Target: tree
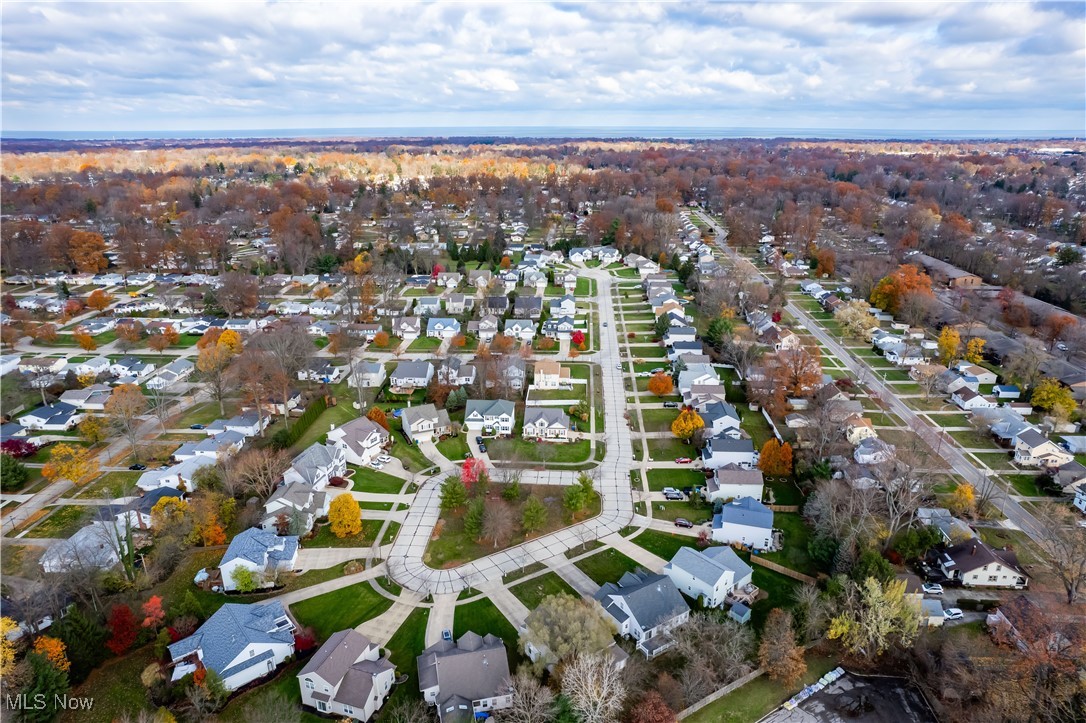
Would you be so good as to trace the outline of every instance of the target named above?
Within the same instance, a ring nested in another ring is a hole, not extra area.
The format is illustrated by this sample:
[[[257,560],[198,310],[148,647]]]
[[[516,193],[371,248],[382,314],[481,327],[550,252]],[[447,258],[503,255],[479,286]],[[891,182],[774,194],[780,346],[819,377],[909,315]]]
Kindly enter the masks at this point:
[[[976,337],[969,340],[966,346],[965,356],[965,360],[971,364],[978,365],[983,362],[983,353],[986,342],[984,338]]]
[[[386,414],[383,409],[377,406],[372,406],[367,412],[366,417],[383,428],[387,431],[391,429]]]
[[[5,453],[0,455],[0,489],[6,491],[20,489],[28,480],[30,475],[26,466],[18,461],[13,457]]]
[[[104,311],[115,299],[115,297],[101,289],[96,289],[90,293],[86,302],[87,306],[99,312]]]
[[[973,516],[976,512],[976,490],[972,484],[965,482],[961,482],[956,485],[947,503],[949,509],[956,515]]]
[[[1048,377],[1039,382],[1034,388],[1030,400],[1032,405],[1037,408],[1048,411],[1061,420],[1069,419],[1073,413],[1076,405],[1071,390],[1063,385],[1056,379]]]
[[[243,566],[237,566],[231,573],[231,580],[236,590],[242,593],[250,593],[262,586],[263,581],[248,568]]]
[[[148,402],[142,390],[136,384],[123,384],[114,389],[109,399],[104,406],[105,414],[111,425],[126,437],[129,443],[132,455],[138,460],[141,456],[139,437],[140,416],[148,410]]]
[[[670,395],[674,388],[674,384],[671,376],[663,372],[658,372],[651,377],[648,383],[648,391],[659,397]]]
[[[910,646],[917,635],[919,624],[919,607],[905,596],[906,580],[893,580],[883,584],[871,576],[859,583],[847,582],[839,602],[839,614],[832,618],[827,635],[831,639],[840,640],[849,653],[871,659],[877,658],[893,645]]]
[[[1066,505],[1049,501],[1041,504],[1037,510],[1042,534],[1038,542],[1064,587],[1069,605],[1076,605],[1086,590],[1086,529],[1079,526],[1079,516],[1071,511]]]
[[[533,495],[525,503],[522,509],[521,527],[527,536],[541,529],[546,525],[547,519],[547,509],[543,502]]]
[[[506,680],[504,684],[506,688],[512,691],[512,705],[500,711],[502,723],[549,723],[553,720],[555,712],[555,695],[550,689],[542,684],[534,676],[522,671],[515,676]]]
[[[896,313],[900,304],[905,296],[911,293],[930,295],[932,294],[930,277],[913,265],[901,265],[895,271],[881,279],[872,291],[870,298],[870,303],[890,313]]]
[[[675,713],[657,690],[649,690],[646,694],[642,695],[637,701],[631,712],[630,723],[676,723],[678,719]]]
[[[73,682],[80,682],[107,657],[103,646],[107,633],[96,622],[85,615],[78,607],[74,607],[61,619],[52,625],[51,632],[65,643],[68,660],[71,664],[70,675]]]
[[[482,535],[485,512],[485,500],[479,496],[471,500],[464,515],[463,522],[465,532],[474,539],[478,539]]]
[[[831,277],[835,274],[836,266],[836,252],[831,248],[820,248],[815,249],[812,255],[816,265],[815,270],[817,275],[821,276],[825,275]]]
[[[86,351],[93,351],[97,349],[97,343],[91,335],[80,328],[73,333],[73,339],[80,347],[82,349]]]
[[[688,660],[698,660],[698,666],[707,676],[707,681],[710,691],[739,678],[751,671],[750,659],[755,651],[754,633],[749,628],[722,616],[715,611],[699,611],[691,614],[687,624],[673,631],[676,643],[676,652]],[[701,693],[692,699],[703,697],[707,693]]]
[[[482,537],[493,541],[495,550],[501,544],[507,541],[513,535],[515,522],[512,509],[506,502],[496,499],[488,499],[485,504],[482,525]]]
[[[1047,316],[1040,330],[1040,335],[1050,352],[1057,341],[1069,331],[1077,327],[1079,323],[1076,318],[1070,315],[1058,313],[1054,313]]]
[[[237,456],[230,457],[225,463],[224,478],[227,492],[236,497],[251,495],[267,498],[275,489],[291,462],[290,455],[284,450],[275,449],[268,447],[249,447]]]
[[[108,626],[110,633],[110,638],[106,643],[107,648],[116,655],[123,655],[134,643],[138,634],[138,627],[135,616],[128,605],[121,603],[112,606],[108,622]]]
[[[485,463],[482,459],[476,458],[467,458],[461,466],[460,478],[468,492],[472,491],[472,486],[485,477],[486,473]]]
[[[15,664],[16,649],[13,641],[8,638],[8,635],[17,631],[19,627],[15,620],[9,617],[0,617],[0,676],[6,678],[14,670]]]
[[[571,334],[570,339],[572,344],[579,348],[583,348],[585,341],[585,335],[583,331],[579,330],[574,330]]]
[[[786,442],[782,444],[773,436],[764,444],[760,452],[758,466],[766,475],[777,476],[791,476],[793,469],[793,451],[790,443]]]
[[[583,488],[578,485],[573,485],[566,488],[563,498],[563,502],[564,506],[574,518],[588,506],[588,500],[584,492]]]
[[[229,377],[228,371],[234,358],[228,347],[216,344],[207,346],[198,352],[196,367],[200,374],[201,382],[212,398],[218,402],[221,414],[225,414],[225,408],[224,401],[230,390]]]
[[[26,439],[12,437],[0,443],[0,454],[17,459],[22,459],[34,455],[38,449],[37,445]]]
[[[88,448],[76,445],[61,443],[53,446],[51,451],[49,461],[42,467],[42,476],[49,480],[66,479],[71,481],[75,484],[79,484],[86,479],[97,475],[99,467],[97,455]]]
[[[350,493],[345,492],[336,496],[330,505],[328,516],[333,534],[338,538],[357,535],[362,531],[361,518],[361,509],[358,503]]]
[[[55,719],[60,711],[59,701],[66,697],[69,687],[68,673],[57,668],[47,657],[33,651],[26,656],[30,674],[30,679],[26,687],[21,692],[29,702],[42,701],[42,708],[30,707],[22,709],[18,718],[29,723],[46,723]]]
[[[449,511],[457,509],[463,506],[467,501],[468,494],[466,487],[459,477],[454,475],[447,478],[441,485],[440,500],[440,506],[443,511]]]
[[[238,332],[230,329],[225,329],[219,336],[216,342],[216,346],[221,347],[225,349],[234,356],[240,355],[243,350],[243,340]]]
[[[541,669],[553,663],[566,660],[576,655],[597,652],[611,646],[614,626],[605,616],[598,603],[568,594],[546,596],[527,616],[520,640],[521,649],[527,651],[529,644],[542,655],[536,660],[536,666]]]
[[[959,358],[961,349],[961,341],[960,336],[956,329],[948,325],[943,327],[937,342],[940,362],[945,366],[950,366],[953,362]]]
[[[151,519],[152,529],[157,532],[170,528],[179,528],[183,523],[189,511],[189,502],[179,497],[163,497],[154,504],[151,511]]]
[[[70,669],[70,663],[67,658],[66,653],[66,647],[63,641],[57,638],[43,635],[35,639],[32,652],[42,655],[58,670],[66,674]]]
[[[162,597],[157,595],[152,595],[147,601],[142,604],[141,608],[144,618],[140,627],[149,628],[157,628],[163,621],[165,617],[165,612],[162,605]]]
[[[390,337],[388,333],[384,331],[380,331],[375,334],[372,343],[373,345],[379,348],[387,348],[390,342]]]
[[[257,277],[247,273],[232,271],[220,276],[221,284],[216,293],[217,299],[223,310],[232,317],[237,314],[248,313],[255,309],[260,300],[260,285]]]
[[[681,440],[688,442],[698,430],[704,428],[704,421],[700,415],[692,408],[684,408],[672,423],[671,428],[672,433]]]
[[[561,691],[569,700],[572,708],[582,723],[609,723],[616,721],[622,709],[626,693],[626,687],[620,671],[616,667],[613,659],[607,653],[579,654],[567,665],[563,673]]]

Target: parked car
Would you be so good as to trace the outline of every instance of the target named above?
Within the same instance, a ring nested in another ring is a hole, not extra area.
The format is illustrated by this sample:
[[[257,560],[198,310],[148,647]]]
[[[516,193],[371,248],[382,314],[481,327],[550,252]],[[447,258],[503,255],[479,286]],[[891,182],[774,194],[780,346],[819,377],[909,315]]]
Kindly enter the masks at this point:
[[[616,369],[621,371],[622,369],[622,364],[620,363],[616,363],[615,368],[616,366]]]
[[[666,494],[669,493],[679,493],[680,491],[676,488],[668,486],[668,487],[663,488],[662,492]]]
[[[477,446],[479,446],[479,450],[482,454],[487,452],[487,448],[485,444],[481,443]]]
[[[608,322],[604,321],[602,324],[602,325],[604,328],[608,327]]]
[[[665,371],[666,370],[662,367],[658,367],[651,370],[652,375],[653,374],[661,373]]]
[[[665,493],[664,496],[666,500],[671,501],[680,501],[684,499],[683,494],[675,492]]]
[[[205,425],[201,424],[192,424],[191,426],[190,424],[190,429],[195,430],[201,430],[205,429]]]
[[[924,583],[922,586],[922,590],[924,594],[933,595],[943,595],[943,590],[942,585],[935,583]]]
[[[379,470],[383,468],[384,464],[378,460],[374,459],[369,462],[369,466],[375,470]]]
[[[670,402],[664,402],[663,405],[664,408],[678,408],[680,403],[672,401],[668,401]]]
[[[477,444],[481,445],[483,444],[483,440],[482,436],[476,436],[475,440]]]
[[[961,609],[955,608],[949,608],[944,610],[944,620],[960,620],[964,618],[964,615]]]
[[[678,518],[674,521],[675,527],[689,528],[693,528],[693,523],[688,520],[684,518]]]
[[[674,461],[678,464],[690,464],[692,461],[692,459],[688,457],[679,457]]]
[[[649,372],[647,371],[637,372],[636,376],[640,378],[647,378],[652,376],[653,375]]]
[[[442,632],[442,639],[446,641],[452,641],[453,638],[451,630],[445,628]]]
[[[386,454],[382,454],[375,459],[383,464],[386,464],[392,461],[392,457]]]
[[[147,469],[146,465],[140,464],[131,464],[128,469],[134,471],[143,471]]]

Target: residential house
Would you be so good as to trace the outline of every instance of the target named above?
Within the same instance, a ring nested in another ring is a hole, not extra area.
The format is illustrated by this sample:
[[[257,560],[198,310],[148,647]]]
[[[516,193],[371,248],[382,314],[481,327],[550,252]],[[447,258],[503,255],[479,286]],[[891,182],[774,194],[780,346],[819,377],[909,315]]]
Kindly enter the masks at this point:
[[[536,321],[529,319],[512,318],[505,321],[503,334],[525,342],[531,342],[534,338],[536,330]]]
[[[193,478],[197,471],[206,466],[215,464],[215,460],[203,455],[190,458],[168,467],[150,470],[143,472],[137,481],[137,487],[144,492],[150,492],[165,487],[179,490],[183,492],[192,492],[196,487]]]
[[[763,473],[758,469],[745,469],[732,464],[715,469],[712,476],[707,479],[702,495],[710,504],[720,501],[725,501],[747,497],[758,500],[762,499],[764,487]]]
[[[131,376],[141,379],[153,373],[156,367],[153,363],[143,361],[134,357],[124,357],[110,364],[109,373],[116,377],[124,377]]]
[[[307,485],[318,491],[323,490],[333,477],[343,477],[346,471],[346,455],[345,448],[333,443],[322,444],[316,441],[293,458],[291,465],[284,473],[284,484],[288,485],[297,483]]]
[[[459,321],[455,319],[446,317],[430,317],[427,322],[427,327],[426,336],[431,338],[450,339],[459,334],[461,329],[461,325]]]
[[[711,536],[714,541],[729,544],[738,544],[758,550],[774,550],[773,527],[773,511],[754,498],[744,497],[724,505],[719,513],[715,514],[712,521]]]
[[[568,442],[571,426],[570,416],[562,409],[557,407],[543,407],[534,406],[526,408],[524,414],[523,437],[559,442]]]
[[[954,392],[951,396],[951,402],[963,410],[970,411],[978,409],[993,408],[998,406],[997,402],[990,398],[981,395],[977,392],[965,387]]]
[[[439,272],[435,278],[438,287],[451,289],[459,286],[463,279],[463,276],[457,272]]]
[[[993,388],[993,392],[997,400],[1014,400],[1020,398],[1021,394],[1021,391],[1017,385],[995,385]]]
[[[846,439],[851,445],[856,446],[866,439],[872,439],[877,437],[871,418],[854,416],[844,421]]]
[[[674,362],[681,357],[687,354],[704,354],[704,348],[701,341],[687,342],[678,341],[671,344],[668,348],[667,357],[669,361]]]
[[[1050,468],[1057,468],[1074,460],[1074,455],[1062,448],[1035,429],[1030,429],[1018,434],[1014,449],[1014,460],[1016,464],[1026,466]]]
[[[589,248],[580,247],[570,248],[569,255],[569,260],[573,262],[580,263],[593,259],[593,250]]]
[[[502,316],[508,311],[510,306],[508,297],[503,295],[488,296],[485,300],[485,311],[496,316]]]
[[[946,508],[932,508],[922,507],[917,509],[916,518],[922,524],[937,528],[941,533],[944,544],[953,544],[974,538],[976,534],[968,524],[953,515]]]
[[[342,306],[338,303],[327,301],[322,301],[318,300],[309,305],[308,309],[308,313],[317,316],[323,316],[327,317],[334,316],[342,311]]]
[[[425,388],[434,376],[434,366],[428,361],[400,361],[392,373],[390,379],[390,385],[393,392],[408,391],[418,388]]]
[[[567,294],[559,298],[550,301],[549,306],[550,317],[554,317],[567,316],[572,317],[576,315],[576,301],[574,296]]]
[[[4,355],[0,356],[0,377],[1,377],[15,371],[19,368],[21,360],[21,356],[17,354],[10,355]]]
[[[152,524],[152,510],[155,505],[164,498],[183,497],[184,493],[179,490],[168,487],[161,487],[133,499],[127,506],[124,513],[118,516],[118,523],[122,527],[124,515],[130,517],[132,529],[149,530]]]
[[[605,583],[594,596],[618,627],[619,635],[636,640],[636,647],[650,659],[672,647],[675,643],[670,631],[688,621],[690,609],[672,579],[662,574],[653,574],[639,569],[634,572],[626,572],[617,583]]]
[[[84,419],[85,415],[74,405],[63,401],[58,401],[51,404],[40,406],[20,417],[16,421],[27,430],[55,431],[66,431],[72,429]]]
[[[621,261],[621,253],[613,247],[609,246],[604,246],[599,248],[596,254],[600,261],[602,266],[604,266]]]
[[[484,343],[488,343],[497,335],[499,327],[499,318],[490,313],[477,320],[469,321],[468,328],[469,333],[473,334],[478,340]]]
[[[392,323],[392,335],[397,336],[406,341],[412,341],[418,338],[421,333],[421,319],[417,316],[402,316],[394,319]]]
[[[716,469],[731,464],[744,469],[752,469],[757,465],[758,456],[750,439],[735,439],[727,437],[709,439],[701,454],[705,469]]]
[[[208,458],[212,462],[224,460],[240,451],[246,439],[245,435],[234,431],[223,431],[217,435],[205,438],[197,442],[185,442],[172,454],[173,458],[179,461],[184,461],[201,456]]]
[[[38,358],[24,359],[20,361],[17,368],[21,373],[38,374],[52,374],[60,372],[67,364],[65,357],[46,357]]]
[[[100,375],[109,373],[112,363],[107,357],[96,357],[84,361],[71,363],[67,364],[66,368],[78,376],[98,377]]]
[[[978,384],[983,385],[995,385],[997,382],[997,374],[983,367],[963,361],[959,361],[954,368],[957,372],[965,376],[971,377],[977,380]]]
[[[326,492],[305,484],[282,484],[270,495],[264,506],[264,512],[260,525],[263,530],[276,533],[283,531],[296,535],[303,535],[311,532],[316,519],[327,515],[330,504],[330,495]]]
[[[504,436],[512,434],[515,423],[515,405],[512,401],[500,400],[487,400],[471,399],[466,402],[464,421],[464,426],[469,430],[475,432],[480,431],[487,435]]]
[[[338,427],[332,426],[327,435],[328,442],[335,444],[343,449],[346,463],[356,465],[367,465],[387,448],[392,443],[392,438],[388,430],[366,417],[360,417]]]
[[[298,675],[302,704],[324,714],[366,722],[381,708],[390,692],[395,678],[395,667],[388,658],[381,658],[381,647],[353,629],[335,632],[310,658]]]
[[[421,441],[429,441],[435,438],[446,436],[451,433],[451,422],[445,409],[438,410],[433,403],[404,408],[401,417],[404,433],[409,441],[416,444]]]
[[[485,289],[491,284],[493,273],[489,270],[479,269],[477,270],[472,270],[468,272],[468,283],[478,289]]]
[[[378,388],[382,386],[386,378],[386,373],[384,364],[377,362],[362,362],[355,366],[354,373],[348,376],[348,386],[352,388],[362,387],[363,388]]]
[[[474,307],[474,297],[459,293],[454,293],[449,296],[446,301],[446,312],[453,315],[461,315],[473,309]]]
[[[1086,488],[1086,467],[1075,459],[1058,467],[1054,475],[1054,481],[1064,494],[1073,494],[1080,488]]]
[[[721,381],[715,369],[709,364],[693,364],[679,372],[676,382],[676,387],[681,395],[695,386],[710,385],[720,385]]]
[[[299,538],[295,536],[285,536],[281,537],[258,528],[249,528],[235,536],[231,541],[219,565],[224,592],[238,591],[238,576],[245,574],[238,571],[246,570],[257,587],[270,587],[277,584],[280,573],[291,571],[296,568]]]
[[[333,384],[339,381],[343,371],[342,367],[333,366],[331,360],[324,358],[313,359],[305,368],[299,370],[297,375],[299,380],[306,380]]]
[[[734,590],[742,590],[752,582],[752,568],[746,563],[729,546],[713,546],[701,551],[690,547],[681,547],[664,568],[664,572],[680,592],[710,608],[721,607]]]
[[[241,604],[227,603],[220,608],[192,635],[167,646],[174,668],[171,680],[176,681],[201,668],[213,670],[218,674],[227,690],[233,691],[253,681],[270,674],[281,664],[294,655],[294,624],[281,602],[273,600],[265,603]]]
[[[1072,505],[1086,516],[1086,485],[1080,485],[1075,488],[1074,497],[1072,501]]]
[[[559,340],[563,339],[570,338],[576,329],[576,323],[573,317],[567,316],[559,316],[550,318],[542,323],[542,332],[546,337]]]
[[[1029,578],[1021,566],[1015,554],[1011,551],[995,549],[978,539],[970,539],[952,546],[940,553],[938,560],[939,568],[948,579],[959,582],[966,587],[1014,588],[1022,589],[1028,586]]]
[[[444,639],[425,649],[417,659],[420,692],[427,704],[435,706],[439,723],[456,723],[486,718],[490,712],[505,709],[512,705],[514,692],[508,684],[510,675],[507,651],[502,640],[491,634],[480,636],[472,631],[455,641]]]
[[[572,384],[570,369],[553,360],[537,361],[534,368],[533,386],[538,389],[551,389],[570,388]]]
[[[440,384],[452,386],[468,386],[475,382],[477,374],[476,368],[473,364],[467,363],[461,357],[451,356],[439,362],[436,371],[437,379]]]
[[[895,456],[895,446],[887,443],[875,437],[867,437],[860,440],[854,449],[853,456],[856,463],[860,465],[872,465],[887,462]]]
[[[171,387],[177,382],[190,376],[193,372],[195,368],[194,363],[185,358],[180,358],[163,367],[153,378],[151,378],[145,385],[151,389],[163,389]]]
[[[107,571],[120,561],[119,552],[124,549],[125,539],[113,522],[95,521],[79,530],[68,538],[59,540],[46,549],[38,563],[45,573],[59,573],[74,569],[87,570],[94,568]]]
[[[663,339],[665,346],[671,346],[677,342],[697,342],[697,332],[695,328],[687,326],[671,326],[668,330]]]
[[[517,391],[523,390],[527,380],[527,369],[525,361],[520,358],[516,358],[506,357],[502,362],[499,372],[506,385],[511,389]],[[488,379],[486,383],[487,388],[494,387],[494,382]]]
[[[440,313],[441,309],[441,302],[440,297],[430,296],[417,298],[414,312],[417,317],[431,316]]]
[[[514,315],[518,318],[539,319],[542,312],[542,298],[535,296],[518,296],[514,304]]]

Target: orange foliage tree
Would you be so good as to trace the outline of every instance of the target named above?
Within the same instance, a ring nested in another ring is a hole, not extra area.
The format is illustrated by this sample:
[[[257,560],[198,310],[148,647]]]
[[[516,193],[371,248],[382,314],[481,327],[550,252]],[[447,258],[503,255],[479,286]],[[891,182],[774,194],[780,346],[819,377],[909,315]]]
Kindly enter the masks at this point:
[[[870,302],[874,305],[890,313],[896,313],[900,306],[901,302],[907,295],[915,293],[926,295],[932,295],[931,279],[928,275],[912,265],[901,265],[897,269],[880,280],[871,293]]]
[[[86,302],[87,306],[98,311],[104,311],[114,301],[114,297],[110,294],[101,289],[95,289],[88,297]]]
[[[781,476],[791,476],[793,469],[793,451],[790,443],[786,442],[782,444],[775,438],[771,438],[761,448],[758,466],[766,475]]]
[[[366,415],[367,418],[384,428],[385,430],[389,430],[390,428],[386,413],[380,407],[374,406],[369,409]]]
[[[674,388],[674,384],[671,376],[663,372],[658,372],[652,376],[648,383],[648,390],[658,397],[661,397],[670,394]]]

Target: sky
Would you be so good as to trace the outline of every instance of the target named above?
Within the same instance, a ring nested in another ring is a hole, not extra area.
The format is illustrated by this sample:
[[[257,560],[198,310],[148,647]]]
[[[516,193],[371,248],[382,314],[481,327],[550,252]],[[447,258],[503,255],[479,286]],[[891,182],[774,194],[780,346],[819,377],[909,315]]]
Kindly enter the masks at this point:
[[[208,2],[57,3],[4,1],[0,8],[0,128],[4,131],[189,131],[333,128],[613,127],[985,131],[1031,135],[1086,135],[1086,2],[1047,3],[887,2],[809,3],[432,3]]]

